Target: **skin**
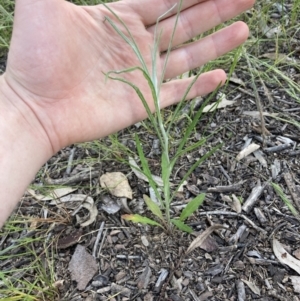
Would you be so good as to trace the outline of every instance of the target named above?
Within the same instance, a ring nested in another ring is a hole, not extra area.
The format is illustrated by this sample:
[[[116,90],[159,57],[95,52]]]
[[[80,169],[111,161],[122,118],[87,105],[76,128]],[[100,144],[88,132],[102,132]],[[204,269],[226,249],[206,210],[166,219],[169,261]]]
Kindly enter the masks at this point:
[[[6,71],[0,78],[0,228],[10,214],[35,174],[44,163],[60,149],[71,144],[101,138],[146,118],[146,112],[140,100],[130,86],[111,80],[105,81],[104,73],[114,70],[119,70],[139,65],[137,58],[131,49],[105,20],[106,15],[118,22],[104,6],[78,6],[62,0],[16,0],[15,17],[13,33]],[[248,38],[248,26],[242,22],[237,22],[199,41],[189,44],[181,44],[250,8],[254,4],[254,0],[190,0],[184,2],[173,44],[175,47],[170,56],[164,79],[172,78],[218,57],[243,43]],[[173,0],[124,0],[109,5],[126,24],[134,37],[150,69],[151,59],[150,47],[153,43],[156,19],[170,9],[177,2]],[[188,99],[209,93],[226,80],[226,73],[222,70],[213,70],[200,76],[188,95]],[[171,80],[161,86],[161,107],[166,107],[179,101],[192,79]],[[176,7],[160,23],[159,28],[163,31],[157,61],[158,76],[160,76],[175,18]],[[136,71],[123,76],[141,89],[150,107],[154,107],[149,89],[141,73]]]

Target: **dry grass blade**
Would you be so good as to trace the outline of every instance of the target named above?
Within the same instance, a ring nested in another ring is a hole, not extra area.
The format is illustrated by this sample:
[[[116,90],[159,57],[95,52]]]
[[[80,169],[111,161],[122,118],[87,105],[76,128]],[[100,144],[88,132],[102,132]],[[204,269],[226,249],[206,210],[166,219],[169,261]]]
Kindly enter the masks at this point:
[[[198,237],[196,237],[190,245],[186,252],[186,254],[190,253],[191,252],[198,247],[202,247],[201,246],[203,243],[212,232],[218,230],[226,228],[224,226],[219,224],[214,224],[216,225],[213,225],[200,234]]]

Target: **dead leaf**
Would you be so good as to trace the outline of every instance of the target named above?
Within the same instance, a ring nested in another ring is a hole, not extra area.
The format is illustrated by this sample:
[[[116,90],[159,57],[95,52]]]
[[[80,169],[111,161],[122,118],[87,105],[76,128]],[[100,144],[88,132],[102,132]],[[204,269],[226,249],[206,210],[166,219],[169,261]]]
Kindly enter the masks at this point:
[[[251,290],[252,292],[260,296],[260,290],[254,283],[247,281],[243,279],[241,279]]]
[[[273,240],[273,245],[272,243],[273,249],[273,251],[278,260],[283,264],[288,265],[291,269],[295,270],[299,275],[300,273],[300,261],[295,258],[288,253],[283,247],[282,245],[278,240],[274,239]]]
[[[85,208],[89,211],[89,217],[79,218],[77,220],[81,227],[85,227],[91,224],[95,221],[98,214],[98,210],[92,198],[86,195],[80,194],[69,194],[71,195],[64,196],[57,200],[52,200],[49,205],[56,205],[58,206],[64,204],[64,207],[65,206],[70,209],[74,209],[75,211],[74,216],[78,211],[78,209]]]
[[[238,85],[240,85],[244,87],[246,87],[246,85],[243,80],[235,76],[231,76],[229,79],[229,81]]]
[[[69,187],[64,187],[56,189],[55,189],[50,192],[46,195],[36,194],[34,190],[32,189],[27,189],[27,192],[36,199],[40,201],[48,201],[60,198],[61,197],[65,196],[77,190],[77,188]]]
[[[289,277],[291,280],[294,288],[294,292],[299,293],[300,293],[300,277],[298,276],[289,276]]]
[[[226,195],[221,194],[221,196],[222,200],[226,202],[231,208],[233,210],[238,213],[241,213],[242,209],[241,207],[241,203],[237,197],[233,194],[232,193],[232,198]]]
[[[242,209],[241,203],[239,199],[234,195],[236,194],[232,194],[232,198],[233,200],[232,205],[232,209],[236,211],[237,213],[241,213]]]
[[[238,161],[244,158],[255,151],[260,148],[260,146],[254,143],[252,143],[245,148],[237,155],[236,160]]]
[[[214,225],[213,225],[200,234],[200,235],[193,240],[186,252],[186,254],[187,254],[194,250],[195,248],[200,247],[201,247],[206,239],[213,231],[221,229],[224,229],[225,227],[221,225],[217,224],[216,224]]]
[[[218,247],[218,245],[215,239],[210,236],[208,236],[203,242],[201,246],[199,247],[202,249],[206,251],[207,252],[211,252],[215,251]]]
[[[212,112],[217,109],[225,108],[225,107],[234,105],[236,102],[237,101],[233,101],[227,100],[225,94],[222,93],[220,99],[221,97],[221,101],[217,102],[214,102],[204,107],[203,112]]]
[[[101,176],[100,179],[100,183],[102,188],[107,188],[110,192],[113,195],[119,197],[125,197],[131,199],[132,199],[132,191],[130,186],[126,177],[123,173],[119,172],[114,172],[110,173],[107,173]]]
[[[68,267],[69,271],[70,271],[72,280],[76,281],[77,283],[77,289],[82,290],[84,290],[89,282],[91,280],[98,270],[98,266],[96,261],[93,256],[86,251],[85,247],[81,245],[77,245],[77,246]]]
[[[129,163],[134,174],[140,179],[144,181],[149,182],[148,178],[140,171],[138,170],[141,170],[135,160],[131,157],[129,157]],[[158,176],[154,175],[152,175],[152,177],[154,181],[158,186],[162,187],[164,185],[163,182],[162,178]]]

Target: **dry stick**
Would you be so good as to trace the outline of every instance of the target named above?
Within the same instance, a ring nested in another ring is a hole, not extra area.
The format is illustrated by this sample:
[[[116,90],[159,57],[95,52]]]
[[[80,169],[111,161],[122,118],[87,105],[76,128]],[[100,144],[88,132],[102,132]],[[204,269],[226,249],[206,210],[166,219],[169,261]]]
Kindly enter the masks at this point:
[[[286,183],[290,193],[299,211],[300,211],[300,194],[298,190],[295,185],[294,181],[290,172],[285,172],[283,175],[284,179]]]
[[[252,87],[253,89],[254,94],[257,108],[259,112],[260,115],[261,127],[263,139],[263,147],[265,146],[265,142],[268,130],[265,128],[265,122],[263,114],[262,107],[260,99],[255,82],[254,76],[252,72],[250,71]],[[249,59],[247,55],[246,56],[247,63],[249,70],[252,70],[251,69],[251,64]]]
[[[254,212],[261,225],[264,225],[268,221],[263,212],[258,208],[254,208]]]
[[[98,170],[93,170],[95,171],[91,171],[83,172],[67,178],[55,179],[48,178],[45,180],[46,184],[53,185],[73,184],[83,181],[89,180],[97,177],[100,175],[100,171]]]
[[[259,78],[261,83],[263,87],[265,95],[266,95],[269,102],[269,109],[273,108],[272,107],[273,104],[274,106],[274,100],[269,90],[266,86],[264,82],[261,78],[260,76]]]
[[[105,222],[102,222],[98,231],[98,232],[95,243],[93,249],[92,255],[95,259],[96,257],[96,252],[98,244],[99,244],[100,238],[104,228]]]
[[[65,174],[65,175],[69,176],[71,172],[72,166],[73,161],[76,148],[74,147],[71,151],[69,156],[67,168]]]
[[[200,212],[199,214],[200,216],[209,215],[225,215],[239,217],[243,218],[248,224],[258,231],[265,235],[267,234],[267,231],[264,230],[256,225],[248,218],[245,215],[232,212],[222,211],[208,211],[206,212]]]
[[[231,185],[225,186],[221,186],[209,187],[207,190],[207,192],[218,192],[223,193],[234,192],[240,190],[241,187],[244,182],[245,181],[241,181],[241,182]]]
[[[98,256],[97,257],[99,258],[103,245],[105,240],[108,229],[105,229],[105,230],[100,246],[98,252]]]
[[[263,191],[266,184],[262,186],[259,180],[258,183],[252,190],[250,194],[245,202],[242,207],[242,210],[246,212],[247,213],[249,213],[252,208],[257,201],[259,197]]]

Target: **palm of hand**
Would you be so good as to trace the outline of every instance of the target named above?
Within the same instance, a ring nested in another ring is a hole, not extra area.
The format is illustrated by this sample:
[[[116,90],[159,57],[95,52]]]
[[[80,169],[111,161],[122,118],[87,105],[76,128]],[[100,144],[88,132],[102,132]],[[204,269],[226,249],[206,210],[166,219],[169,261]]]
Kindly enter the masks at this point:
[[[104,73],[114,70],[120,70],[139,65],[138,61],[132,50],[105,20],[105,16],[111,15],[104,6],[88,7],[79,7],[61,0],[42,0],[30,5],[17,7],[15,24],[6,77],[12,87],[35,113],[50,139],[54,152],[71,143],[90,140],[101,137],[117,131],[146,117],[146,113],[140,100],[135,94],[132,88],[122,83],[110,80],[106,82]],[[146,29],[140,15],[122,1],[112,4],[112,8],[120,18],[124,21],[135,38],[147,64],[151,67],[151,54],[150,49],[153,44],[153,31]],[[204,75],[201,82],[191,92],[191,97],[213,90],[224,78],[224,72]],[[187,86],[188,82],[176,86],[176,82],[165,86],[162,90],[162,106],[166,106],[179,100]],[[125,75],[127,80],[131,81],[142,90],[149,104],[153,108],[151,94],[141,73],[136,71]],[[158,70],[161,70],[162,60],[158,60]],[[232,44],[229,48],[236,46]]]

